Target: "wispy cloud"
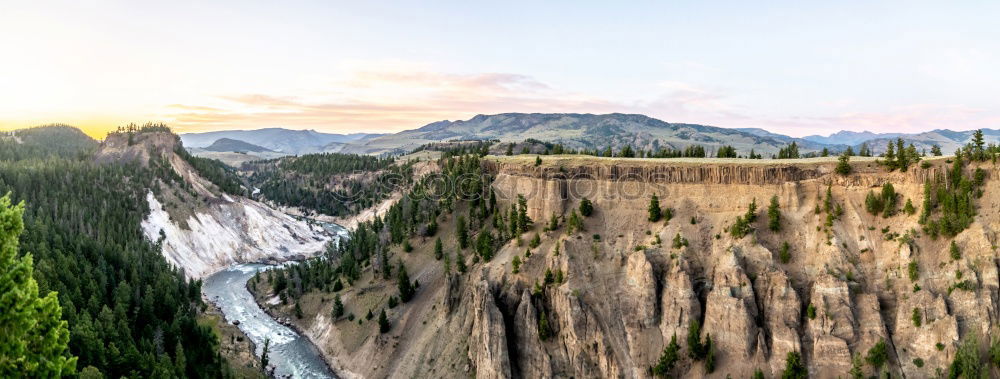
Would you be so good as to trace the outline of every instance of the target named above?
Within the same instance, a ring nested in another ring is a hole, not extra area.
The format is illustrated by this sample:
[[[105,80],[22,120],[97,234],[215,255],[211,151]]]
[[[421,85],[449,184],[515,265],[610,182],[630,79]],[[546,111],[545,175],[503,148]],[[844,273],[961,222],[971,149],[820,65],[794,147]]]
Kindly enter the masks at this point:
[[[524,112],[599,112],[626,111],[630,107],[572,92],[559,91],[530,76],[504,73],[452,74],[421,71],[378,71],[368,70],[355,73],[345,80],[335,81],[333,88],[309,98],[280,94],[255,93],[222,95],[217,97],[218,103],[211,106],[176,104],[168,106],[165,116],[181,129],[192,130],[237,127],[285,126],[347,130],[396,131],[420,126],[437,120],[463,118],[479,113]]]
[[[280,126],[295,128],[312,128],[334,131],[396,131],[415,128],[431,122],[447,119],[464,119],[479,114],[522,112],[642,113],[671,122],[691,122],[727,127],[758,127],[798,136],[816,133],[824,134],[839,130],[890,130],[914,132],[938,128],[966,129],[996,125],[1000,119],[995,111],[959,105],[918,104],[893,107],[882,111],[850,110],[859,104],[852,99],[837,99],[835,104],[828,104],[829,113],[798,115],[781,114],[782,109],[765,113],[758,110],[752,111],[732,98],[725,89],[708,87],[681,81],[660,81],[645,100],[623,102],[557,88],[531,76],[508,73],[455,74],[410,67],[358,70],[344,77],[331,80],[307,92],[219,94],[211,104],[173,104],[166,106],[163,116],[183,131]]]

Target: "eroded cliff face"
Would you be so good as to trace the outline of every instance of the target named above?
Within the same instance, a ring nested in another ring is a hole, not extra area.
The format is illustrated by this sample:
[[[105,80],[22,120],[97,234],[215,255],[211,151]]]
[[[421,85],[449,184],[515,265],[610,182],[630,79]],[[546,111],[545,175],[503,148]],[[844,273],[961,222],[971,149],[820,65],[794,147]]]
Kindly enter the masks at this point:
[[[553,235],[570,257],[590,257],[595,250],[616,256],[626,270],[616,275],[621,283],[603,282],[613,293],[590,300],[585,295],[577,308],[555,310],[559,318],[586,315],[593,305],[619,302],[619,306],[596,315],[589,332],[599,347],[572,352],[598,363],[605,376],[644,377],[674,333],[683,344],[689,321],[699,320],[703,337],[710,335],[718,351],[715,376],[749,376],[758,368],[769,376],[781,374],[788,352],[801,352],[813,377],[843,377],[852,367],[854,356],[863,355],[879,341],[887,342],[891,372],[918,378],[948,368],[961,338],[969,333],[990,336],[997,318],[996,230],[999,225],[995,165],[983,165],[989,176],[974,225],[954,238],[965,255],[956,261],[948,257],[948,238],[933,240],[922,233],[916,215],[874,216],[865,212],[865,194],[891,182],[900,195],[900,205],[908,199],[919,208],[924,180],[947,174],[946,160],[929,160],[930,165],[891,174],[870,161],[854,162],[852,176],[835,175],[832,163],[660,163],[656,161],[545,157],[540,167],[504,157],[488,161],[487,169],[497,176],[494,185],[498,198],[515,199],[518,194],[526,196],[530,218],[547,221],[551,214],[566,215],[586,196],[598,211],[585,221],[586,231],[576,235]],[[556,290],[596,292],[590,273],[609,264],[597,258],[583,267],[570,265],[568,281]],[[725,231],[754,199],[760,214],[754,234],[735,240]],[[650,195],[657,194],[662,205],[673,209],[674,217],[668,224],[645,221]],[[819,209],[828,186],[845,213],[828,228]],[[782,214],[781,232],[767,231],[765,209],[771,196],[779,198]],[[788,264],[780,263],[779,251],[786,241],[792,256]],[[706,375],[697,364],[677,370],[686,375]],[[675,250],[669,245],[676,234],[689,241],[689,245]],[[976,285],[969,289],[954,289],[962,275]],[[908,278],[908,264],[916,262],[919,272],[917,280]],[[586,371],[574,368],[558,372],[568,375],[585,375]],[[915,238],[909,243],[896,238],[908,232]],[[533,366],[517,371],[532,378]],[[654,342],[646,336],[650,329],[659,335]],[[626,344],[601,343],[623,338]],[[913,321],[915,312],[920,314],[920,325]],[[556,358],[551,367],[562,367]]]
[[[162,252],[169,262],[182,269],[189,278],[201,278],[236,263],[303,259],[323,251],[329,239],[318,226],[313,226],[246,198],[225,196],[225,202],[217,202],[199,209],[185,221],[184,226],[173,220],[151,191],[147,196],[151,212],[141,225],[146,237],[152,241],[161,243]]]
[[[227,195],[212,183],[199,175],[191,165],[176,153],[180,142],[176,135],[164,132],[135,133],[131,138],[126,134],[110,135],[100,146],[96,159],[103,163],[134,162],[153,169],[168,170],[177,176],[175,180],[162,180],[146,195],[150,213],[141,225],[148,240],[159,243],[167,261],[184,270],[186,277],[201,278],[235,263],[300,259],[321,252],[330,239],[319,226],[308,224],[261,203],[239,196]]]
[[[758,369],[768,377],[780,376],[789,353],[799,353],[813,378],[846,377],[855,360],[883,340],[888,348],[886,369],[896,376],[927,377],[948,369],[961,339],[975,332],[983,342],[996,331],[998,283],[996,230],[1000,229],[1000,185],[995,165],[982,165],[988,176],[973,225],[953,239],[963,252],[960,260],[949,257],[950,238],[932,239],[921,232],[917,215],[874,216],[865,211],[865,196],[887,182],[895,185],[901,207],[908,199],[919,208],[924,180],[947,172],[945,159],[931,159],[929,167],[913,167],[907,172],[886,172],[871,161],[853,162],[855,173],[844,177],[833,173],[834,161],[787,164],[771,162],[697,164],[670,160],[620,160],[546,156],[539,167],[527,159],[486,157],[486,170],[496,178],[492,185],[503,207],[524,195],[535,228],[522,237],[526,241],[539,232],[542,244],[534,249],[508,243],[488,262],[477,265],[466,275],[445,274],[438,264],[415,270],[422,286],[416,303],[392,318],[404,327],[346,349],[336,331],[318,339],[322,349],[342,362],[344,370],[370,377],[466,376],[489,377],[601,377],[646,378],[673,336],[682,347],[680,359],[671,374],[680,377],[750,377]],[[687,358],[686,340],[691,322],[700,324],[700,339],[712,338],[715,355],[715,371],[707,373],[703,362]],[[754,199],[758,210],[753,232],[742,238],[733,238],[727,230]],[[567,234],[565,220],[585,196],[594,203],[594,215],[584,218],[584,230]],[[652,193],[674,214],[670,221],[648,222],[647,211]],[[766,208],[771,196],[777,196],[781,210],[781,230],[768,230]],[[828,226],[823,204],[828,189],[844,212]],[[562,219],[559,229],[544,232],[541,226],[554,214]],[[369,368],[364,364],[371,356],[389,364]],[[515,255],[523,262],[516,274],[510,265]],[[908,266],[914,261],[919,272],[911,281]],[[865,363],[861,368],[865,376],[879,373]],[[973,285],[956,289],[959,275]],[[782,263],[781,250],[788,243],[788,263]],[[561,279],[546,283],[546,270]]]

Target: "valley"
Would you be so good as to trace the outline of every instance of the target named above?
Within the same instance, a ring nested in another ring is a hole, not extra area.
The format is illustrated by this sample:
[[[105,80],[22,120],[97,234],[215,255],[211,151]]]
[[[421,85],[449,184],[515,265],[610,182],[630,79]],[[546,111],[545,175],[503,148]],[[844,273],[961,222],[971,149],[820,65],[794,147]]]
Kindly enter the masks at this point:
[[[944,2],[463,2],[267,1],[263,2],[150,1],[11,1],[0,10],[0,156],[0,378],[126,379],[453,379],[967,379],[1000,378],[1000,110],[996,109],[1000,1]]]

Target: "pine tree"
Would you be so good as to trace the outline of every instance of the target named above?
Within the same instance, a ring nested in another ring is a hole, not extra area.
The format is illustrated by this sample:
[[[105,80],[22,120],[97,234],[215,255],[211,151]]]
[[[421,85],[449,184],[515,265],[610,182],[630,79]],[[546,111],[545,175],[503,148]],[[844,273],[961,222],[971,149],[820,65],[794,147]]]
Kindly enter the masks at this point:
[[[834,171],[839,174],[844,176],[848,175],[852,172],[852,168],[849,162],[850,156],[846,153],[845,153],[838,157],[838,163]]]
[[[679,353],[680,347],[677,342],[677,338],[675,333],[672,337],[670,342],[663,352],[657,363],[653,368],[653,374],[658,377],[666,378],[673,369],[679,359]]]
[[[894,143],[890,141],[887,146],[887,149],[884,155],[885,159],[885,164],[890,171],[895,170],[898,166],[896,159],[896,155],[894,145]]]
[[[398,266],[397,285],[400,295],[400,299],[404,302],[411,300],[415,293],[415,289],[412,283],[410,282],[406,268],[402,260],[399,260]]]
[[[456,225],[457,223],[456,230],[457,238],[460,249],[466,249],[468,246],[468,231],[465,219],[463,216],[459,216]]]
[[[881,197],[881,201],[883,205],[883,217],[886,218],[893,216],[895,214],[897,206],[897,194],[895,193],[893,185],[890,183],[885,183],[882,190]]]
[[[577,213],[576,210],[572,210],[569,218],[567,221],[567,226],[566,231],[568,235],[584,230],[584,227],[582,219]]]
[[[887,345],[884,339],[881,340],[869,349],[865,357],[865,361],[870,365],[877,370],[883,366],[888,361],[888,350]]]
[[[443,256],[443,246],[442,241],[440,237],[439,237],[435,240],[434,251],[434,256],[436,260],[441,260]]]
[[[174,358],[174,365],[175,371],[178,377],[182,377],[186,375],[186,355],[182,343],[176,343],[175,347]]]
[[[910,161],[909,157],[904,145],[902,138],[897,138],[896,145],[896,156],[897,162],[896,167],[905,172],[908,168]]]
[[[867,142],[863,142],[859,149],[859,156],[865,157],[869,157],[873,155],[872,154],[871,150],[868,145]]]
[[[527,215],[527,208],[526,201],[525,197],[519,194],[517,201],[518,232],[523,233],[527,231],[532,225],[532,221]]]
[[[986,160],[984,145],[985,144],[982,129],[978,129],[973,132],[972,145],[972,160],[982,161]]]
[[[549,222],[546,228],[547,230],[552,231],[558,229],[558,216],[554,213],[553,213],[550,218]]]
[[[344,305],[339,294],[336,294],[334,298],[334,304],[332,312],[333,319],[337,319],[344,315]]]
[[[387,332],[391,329],[391,325],[387,318],[387,316],[384,309],[381,310],[378,318],[378,322],[379,332],[383,334]]]
[[[659,200],[655,193],[651,198],[650,203],[648,209],[648,220],[651,222],[656,222],[660,220],[662,216],[662,209],[661,211]]]
[[[581,201],[579,207],[580,214],[585,217],[589,217],[593,212],[593,204],[588,198],[584,197]]]
[[[689,325],[687,340],[687,345],[689,357],[695,360],[701,359],[703,355],[703,348],[700,335],[700,323],[696,320],[692,320]]]
[[[781,214],[780,207],[777,195],[772,196],[770,204],[768,208],[768,226],[770,230],[775,232],[780,231],[781,227]]]
[[[808,379],[808,370],[802,360],[800,353],[795,351],[787,353],[786,360],[786,367],[781,376],[782,379]]]
[[[269,357],[270,339],[266,337],[263,347],[262,353],[260,358],[262,371],[266,373],[268,372],[269,361]]]
[[[546,312],[542,311],[540,315],[537,326],[539,338],[541,341],[545,341],[552,336],[552,332]]]
[[[0,332],[0,377],[55,377],[74,374],[77,358],[68,355],[67,347],[69,336],[67,322],[62,320],[62,311],[55,292],[50,292],[44,297],[39,297],[37,283],[33,277],[33,260],[30,254],[17,258],[19,237],[23,229],[22,215],[24,211],[24,203],[12,207],[9,195],[0,198]]]
[[[781,246],[779,250],[779,259],[781,263],[786,264],[790,262],[791,258],[790,247],[789,243],[786,240]]]
[[[380,254],[381,271],[383,279],[389,279],[391,276],[392,266],[388,259],[388,256],[385,250],[383,249]],[[280,278],[284,278],[281,275]]]
[[[678,231],[673,239],[672,243],[672,247],[675,249],[679,249],[683,247],[688,245],[688,241],[681,236],[679,232]],[[659,237],[657,234],[657,238]]]

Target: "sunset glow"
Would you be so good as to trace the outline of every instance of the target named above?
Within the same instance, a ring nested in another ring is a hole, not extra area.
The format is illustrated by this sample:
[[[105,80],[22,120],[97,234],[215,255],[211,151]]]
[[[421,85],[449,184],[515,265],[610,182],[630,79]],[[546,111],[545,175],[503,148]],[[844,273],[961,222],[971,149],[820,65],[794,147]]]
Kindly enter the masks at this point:
[[[0,131],[52,123],[74,124],[99,139],[110,129],[127,122],[164,121],[180,132],[277,127],[343,132],[388,132],[415,128],[434,121],[505,112],[641,113],[671,122],[687,122],[729,127],[757,127],[797,136],[843,129],[912,132],[941,128],[961,130],[1000,127],[1000,113],[994,104],[1000,81],[993,72],[1000,60],[1000,30],[993,19],[1000,4],[985,2],[959,9],[940,8],[941,3],[888,2],[831,7],[799,4],[712,6],[690,1],[643,9],[603,4],[525,2],[500,8],[459,2],[377,5],[364,2],[169,2],[161,3],[113,1],[84,4],[67,1],[8,4],[0,15]]]

